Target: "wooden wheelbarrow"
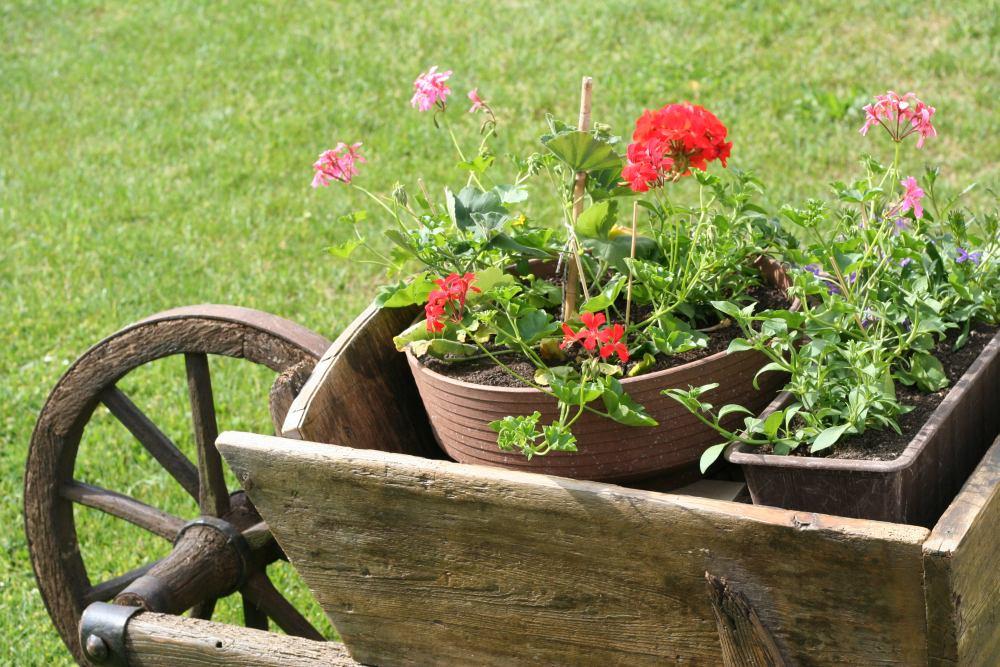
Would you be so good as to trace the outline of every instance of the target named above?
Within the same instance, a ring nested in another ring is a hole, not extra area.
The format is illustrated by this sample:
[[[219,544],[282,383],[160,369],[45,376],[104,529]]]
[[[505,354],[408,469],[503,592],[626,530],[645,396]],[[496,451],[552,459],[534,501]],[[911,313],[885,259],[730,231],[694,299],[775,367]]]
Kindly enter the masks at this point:
[[[232,307],[202,306],[163,313],[125,329],[90,349],[61,379],[42,410],[32,441],[26,477],[25,508],[29,548],[42,596],[67,647],[80,663],[143,665],[428,665],[591,664],[793,665],[797,664],[1000,665],[1000,438],[994,443],[933,529],[776,509],[739,502],[738,483],[704,483],[664,492],[447,462],[435,444],[403,356],[394,351],[390,338],[412,319],[412,311],[367,309],[334,343],[278,317]],[[96,407],[102,403],[199,503],[200,515],[189,521],[74,477],[79,440]],[[94,507],[175,542],[167,557],[107,581],[92,584],[81,559],[72,504]],[[144,363],[183,353],[198,447],[197,462],[188,459],[115,384]],[[240,356],[277,372],[269,408],[280,437],[217,431],[208,356]],[[286,557],[305,580],[344,642],[327,642],[267,578],[267,565]],[[211,622],[216,599],[241,594],[246,628]],[[220,451],[244,488],[232,493],[226,488]],[[286,634],[266,632],[272,623]]]

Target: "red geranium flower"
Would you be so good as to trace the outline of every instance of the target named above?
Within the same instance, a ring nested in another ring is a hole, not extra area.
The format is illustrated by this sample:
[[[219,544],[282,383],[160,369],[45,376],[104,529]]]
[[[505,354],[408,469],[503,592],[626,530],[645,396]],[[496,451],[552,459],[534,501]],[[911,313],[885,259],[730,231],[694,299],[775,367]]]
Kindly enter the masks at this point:
[[[435,280],[439,288],[431,292],[428,296],[428,301],[425,306],[426,326],[428,331],[438,333],[444,329],[443,317],[450,311],[452,321],[461,321],[467,297],[468,291],[480,292],[480,289],[471,285],[475,278],[475,273],[467,273],[461,276],[456,273],[451,273],[448,277]]]
[[[581,320],[585,326],[575,333],[568,324],[562,323],[562,329],[564,333],[564,339],[560,346],[561,350],[577,342],[581,343],[585,349],[592,352],[596,349],[600,335],[598,330],[605,322],[607,317],[602,313],[588,313],[581,314]]]
[[[561,350],[578,342],[589,352],[598,351],[602,359],[606,359],[612,355],[617,353],[622,362],[627,362],[629,358],[628,350],[625,344],[621,342],[625,331],[621,324],[615,324],[601,328],[607,322],[604,313],[583,313],[580,318],[584,326],[579,331],[575,331],[566,323],[562,324],[564,339],[560,346]]]
[[[669,104],[656,111],[646,110],[637,120],[632,142],[627,149],[628,162],[623,171],[623,177],[634,191],[643,192],[652,187],[659,187],[667,180],[689,175],[693,169],[705,170],[709,162],[718,159],[725,168],[733,145],[726,141],[727,129],[715,115],[698,105],[684,104]]]
[[[628,349],[626,345],[620,341],[624,334],[624,327],[617,323],[604,329],[600,335],[601,346],[599,352],[602,359],[606,359],[612,355],[617,354],[622,362],[627,362],[629,358]]]

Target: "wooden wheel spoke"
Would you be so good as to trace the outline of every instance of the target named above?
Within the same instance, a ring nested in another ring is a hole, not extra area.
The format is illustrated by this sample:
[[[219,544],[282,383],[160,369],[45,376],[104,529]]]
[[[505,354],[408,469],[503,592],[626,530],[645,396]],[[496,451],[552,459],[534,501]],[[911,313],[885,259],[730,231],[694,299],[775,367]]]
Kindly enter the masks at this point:
[[[263,572],[258,571],[251,575],[244,586],[243,591],[244,597],[254,604],[288,634],[318,641],[325,641],[323,635],[289,603],[274,586]]]
[[[143,446],[181,485],[187,492],[197,499],[199,486],[197,469],[166,435],[131,401],[126,394],[114,385],[101,392],[101,400],[113,415],[124,425]]]
[[[131,570],[123,574],[93,586],[84,594],[83,599],[85,606],[95,602],[106,602],[111,599],[123,590],[134,581],[151,569],[158,561],[156,561]]]
[[[216,516],[223,516],[229,510],[229,495],[224,476],[221,457],[215,445],[218,434],[212,387],[207,355],[199,353],[187,353],[185,359],[189,392],[198,457],[197,469],[199,481],[198,499],[201,513]]]
[[[216,606],[217,598],[211,598],[195,605],[190,612],[190,617],[206,620],[211,620],[213,614]]]
[[[127,521],[148,531],[172,541],[184,524],[183,520],[128,496],[74,480],[61,486],[60,495],[66,499],[101,511]]]
[[[268,616],[249,598],[246,593],[242,593],[242,599],[244,622],[245,627],[262,630],[269,630]]]

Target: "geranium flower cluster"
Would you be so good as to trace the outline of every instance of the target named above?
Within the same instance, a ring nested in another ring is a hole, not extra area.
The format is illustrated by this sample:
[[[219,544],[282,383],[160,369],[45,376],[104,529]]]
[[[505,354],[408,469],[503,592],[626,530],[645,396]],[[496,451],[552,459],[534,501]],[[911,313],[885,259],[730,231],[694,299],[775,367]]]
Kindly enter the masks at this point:
[[[314,188],[327,186],[334,180],[348,184],[358,172],[356,164],[366,162],[365,158],[360,155],[361,142],[348,145],[342,142],[333,149],[324,151],[313,165],[315,172],[312,182]]]
[[[868,130],[875,125],[882,125],[895,142],[900,142],[911,134],[918,133],[917,148],[921,148],[926,138],[935,137],[937,133],[931,122],[936,109],[921,101],[911,92],[901,96],[889,90],[886,94],[876,96],[875,103],[865,106],[866,120],[859,133],[867,135]]]
[[[693,169],[705,170],[709,162],[718,159],[725,168],[733,144],[726,142],[727,129],[715,115],[700,106],[687,103],[669,104],[656,111],[647,110],[637,119],[633,139],[627,150],[627,163],[621,174],[633,191],[644,192],[669,180],[689,175]]]
[[[624,334],[624,326],[616,323],[605,327],[606,317],[603,313],[583,313],[580,318],[584,326],[579,331],[575,331],[566,323],[562,324],[564,339],[560,346],[561,350],[579,342],[586,351],[593,353],[596,349],[602,359],[607,359],[616,353],[622,362],[627,362],[629,358],[628,348],[622,341]]]
[[[433,66],[426,72],[418,76],[413,85],[415,92],[411,99],[411,106],[421,111],[428,111],[437,104],[444,106],[446,98],[451,94],[451,90],[446,84],[453,71],[437,72],[437,66]]]
[[[428,294],[428,301],[425,307],[426,323],[427,331],[439,334],[445,328],[444,319],[447,314],[454,321],[461,321],[467,297],[469,291],[480,292],[479,288],[471,286],[476,277],[474,273],[461,274],[453,273],[446,277],[435,281],[439,288]]]

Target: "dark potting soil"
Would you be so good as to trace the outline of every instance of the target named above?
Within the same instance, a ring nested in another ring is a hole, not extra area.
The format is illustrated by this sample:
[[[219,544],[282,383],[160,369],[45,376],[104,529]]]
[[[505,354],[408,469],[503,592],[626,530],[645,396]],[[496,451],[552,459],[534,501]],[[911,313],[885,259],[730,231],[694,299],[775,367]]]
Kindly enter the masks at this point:
[[[527,386],[488,358],[468,361],[446,362],[426,355],[419,360],[431,370],[454,379],[475,384],[498,387],[522,387]],[[663,370],[695,361],[726,350],[732,340],[743,335],[738,326],[730,323],[719,328],[709,327],[707,347],[671,356],[661,354],[656,356],[656,362],[646,373]],[[789,300],[781,289],[768,286],[757,286],[748,291],[748,296],[758,303],[756,310],[789,308]],[[517,374],[531,380],[536,370],[535,366],[522,354],[499,354],[499,359]],[[636,309],[634,321],[639,321],[652,312],[648,309]],[[625,364],[620,364],[623,370],[623,377],[639,360],[634,359]]]
[[[914,407],[911,411],[898,418],[901,435],[890,429],[875,430],[871,429],[860,435],[856,435],[842,440],[825,452],[810,455],[807,448],[801,447],[791,454],[798,456],[811,456],[825,458],[888,461],[898,457],[960,378],[997,332],[998,327],[981,324],[971,326],[969,340],[960,350],[952,349],[958,334],[951,335],[937,345],[933,353],[941,362],[950,384],[943,389],[930,394],[922,393],[916,388],[896,383],[897,398],[904,405]]]

